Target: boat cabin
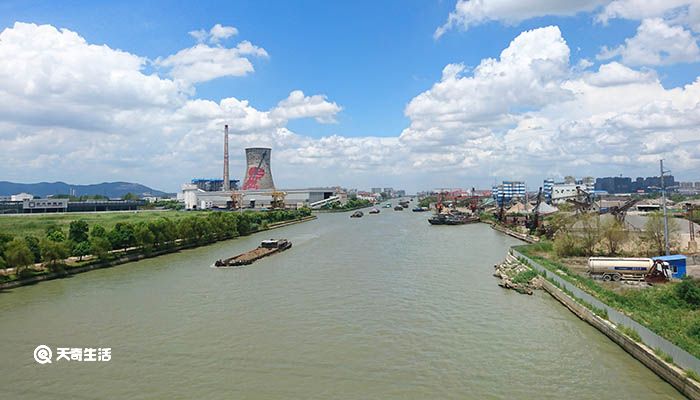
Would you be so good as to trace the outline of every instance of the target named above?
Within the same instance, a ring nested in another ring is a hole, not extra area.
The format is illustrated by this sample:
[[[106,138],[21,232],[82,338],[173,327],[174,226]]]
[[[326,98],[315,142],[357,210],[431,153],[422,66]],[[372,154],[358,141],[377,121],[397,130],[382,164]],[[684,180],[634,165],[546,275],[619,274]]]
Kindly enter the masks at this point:
[[[271,249],[280,248],[284,246],[287,242],[287,240],[285,239],[271,239],[267,240],[263,240],[260,247],[265,248]]]

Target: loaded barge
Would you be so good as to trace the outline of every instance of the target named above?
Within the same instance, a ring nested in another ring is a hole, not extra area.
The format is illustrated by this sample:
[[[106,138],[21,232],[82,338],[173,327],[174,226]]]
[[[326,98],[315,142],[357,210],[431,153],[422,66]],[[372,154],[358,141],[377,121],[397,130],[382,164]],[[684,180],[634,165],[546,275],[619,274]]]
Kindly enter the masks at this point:
[[[270,239],[262,241],[260,246],[250,251],[229,258],[217,260],[214,265],[217,267],[224,267],[248,265],[259,259],[291,248],[292,243],[286,239]]]

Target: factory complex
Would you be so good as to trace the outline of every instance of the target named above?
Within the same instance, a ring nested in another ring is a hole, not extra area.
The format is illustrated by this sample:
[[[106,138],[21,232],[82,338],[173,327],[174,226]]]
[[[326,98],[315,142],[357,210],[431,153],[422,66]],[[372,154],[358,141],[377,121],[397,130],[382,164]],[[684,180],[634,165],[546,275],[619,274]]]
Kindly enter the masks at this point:
[[[183,184],[178,198],[183,201],[187,210],[222,209],[265,209],[280,208],[295,209],[304,207],[319,208],[328,203],[337,202],[344,204],[347,200],[347,193],[339,187],[332,187],[292,189],[277,189],[274,184],[271,166],[271,149],[262,147],[247,148],[245,177],[239,189],[239,180],[230,180],[229,172],[228,124],[224,129],[224,162],[222,179],[194,179],[189,183]]]

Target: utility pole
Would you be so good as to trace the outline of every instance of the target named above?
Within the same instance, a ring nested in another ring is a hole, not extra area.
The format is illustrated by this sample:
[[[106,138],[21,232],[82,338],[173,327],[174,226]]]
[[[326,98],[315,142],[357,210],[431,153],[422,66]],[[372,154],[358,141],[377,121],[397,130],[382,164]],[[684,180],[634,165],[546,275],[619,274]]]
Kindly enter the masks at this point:
[[[662,203],[664,223],[664,230],[665,252],[666,256],[670,255],[670,251],[668,234],[668,221],[666,203],[666,189],[664,181],[664,174],[671,171],[665,171],[663,165],[663,158],[660,161],[660,178],[662,197]]]

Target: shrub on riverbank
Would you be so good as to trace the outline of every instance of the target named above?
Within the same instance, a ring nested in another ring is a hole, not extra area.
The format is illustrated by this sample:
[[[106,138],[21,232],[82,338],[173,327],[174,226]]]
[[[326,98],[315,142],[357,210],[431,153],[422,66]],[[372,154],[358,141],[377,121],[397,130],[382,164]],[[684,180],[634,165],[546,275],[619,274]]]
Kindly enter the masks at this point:
[[[695,303],[697,294],[696,289],[700,289],[700,284],[693,279],[678,283],[669,283],[641,289],[630,289],[615,291],[603,286],[597,281],[585,276],[580,275],[554,259],[554,253],[543,251],[538,245],[517,246],[517,250],[568,281],[614,308],[628,315],[641,324],[697,357],[700,357],[700,309]]]
[[[172,248],[181,244],[192,245],[202,245],[249,234],[266,228],[271,224],[301,219],[312,214],[308,208],[298,210],[279,210],[264,212],[249,211],[241,212],[191,212],[176,221],[163,217],[148,221],[140,221],[136,223],[116,222],[110,231],[97,224],[91,225],[82,220],[70,224],[69,241],[65,236],[61,226],[50,222],[45,228],[45,237],[36,245],[42,260],[51,271],[63,272],[64,267],[71,268],[85,263],[71,263],[65,266],[61,262],[71,254],[81,257],[90,253],[99,261],[105,261],[119,254],[149,255],[154,251]],[[11,267],[20,267],[8,280],[28,277],[46,272],[32,270],[23,267],[33,264],[35,260],[28,238],[15,238],[11,235],[3,235],[3,240],[0,244],[1,256],[7,256],[5,249],[9,248],[11,262],[8,266],[3,257],[0,268]],[[15,256],[19,250],[22,257]]]
[[[322,210],[336,210],[340,211],[347,210],[353,210],[359,208],[370,207],[373,203],[368,200],[356,199],[350,198],[346,203],[342,205],[338,202],[327,204],[321,207]]]

